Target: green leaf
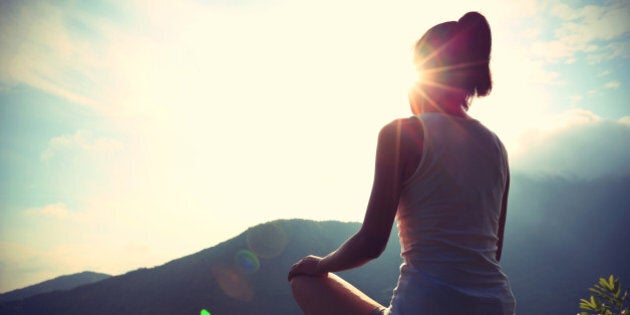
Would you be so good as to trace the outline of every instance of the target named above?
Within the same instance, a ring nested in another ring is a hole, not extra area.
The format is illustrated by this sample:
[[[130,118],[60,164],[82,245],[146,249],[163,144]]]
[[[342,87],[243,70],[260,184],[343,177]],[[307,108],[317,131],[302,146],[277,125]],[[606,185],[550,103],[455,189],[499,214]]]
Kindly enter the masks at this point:
[[[611,274],[609,277],[608,281],[609,285],[609,288],[612,290],[614,287],[614,281],[615,279],[613,275]]]
[[[608,289],[598,284],[596,284],[594,288],[596,288],[594,289],[600,292],[603,293],[607,291],[608,291]]]
[[[606,289],[610,289],[608,282],[605,278],[600,278],[599,280],[599,284],[604,288]]]
[[[605,278],[603,277],[588,290],[594,294],[587,299],[580,299],[579,305],[580,309],[592,311],[596,314],[601,315],[630,315],[630,308],[627,302],[630,293],[630,289],[623,290],[620,280],[612,274]],[[589,312],[582,312],[577,315],[589,315]]]
[[[591,295],[591,300],[580,299],[580,308],[586,310],[596,310],[596,305],[595,305],[593,297]]]

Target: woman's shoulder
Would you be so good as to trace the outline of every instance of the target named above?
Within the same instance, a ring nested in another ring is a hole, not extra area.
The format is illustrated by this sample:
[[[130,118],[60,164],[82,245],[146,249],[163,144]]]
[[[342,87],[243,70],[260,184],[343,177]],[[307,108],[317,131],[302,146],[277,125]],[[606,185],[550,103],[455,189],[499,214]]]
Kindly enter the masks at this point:
[[[411,143],[417,143],[423,139],[423,129],[421,120],[416,116],[413,116],[405,118],[397,118],[382,127],[379,133],[379,142],[392,142],[394,141],[404,145]]]
[[[414,128],[422,127],[421,119],[417,116],[412,116],[404,118],[398,118],[393,120],[382,127],[381,131],[390,133],[397,132],[406,132]],[[423,130],[418,130],[421,131]]]
[[[392,135],[405,134],[412,132],[414,135],[418,132],[422,132],[422,120],[417,116],[409,116],[411,117],[399,118],[395,119],[384,125],[381,129],[381,135],[383,133]]]
[[[394,143],[399,151],[402,157],[406,157],[406,160],[413,161],[418,161],[422,154],[424,139],[424,131],[421,120],[416,116],[413,116],[405,118],[398,118],[385,125],[381,130],[379,137],[379,142]]]

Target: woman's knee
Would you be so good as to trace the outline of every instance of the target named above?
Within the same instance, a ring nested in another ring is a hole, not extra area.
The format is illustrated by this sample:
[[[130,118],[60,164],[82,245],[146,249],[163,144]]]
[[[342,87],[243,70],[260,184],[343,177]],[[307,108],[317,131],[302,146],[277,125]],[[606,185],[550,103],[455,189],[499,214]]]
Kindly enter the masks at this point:
[[[302,284],[302,279],[301,281],[302,276],[295,276],[290,280],[290,284],[291,288],[295,295],[295,291],[300,289],[298,288],[300,288]]]
[[[367,314],[378,306],[379,304],[357,289],[334,274],[330,274],[326,277],[298,276],[291,279],[290,284],[294,298],[305,314]]]
[[[308,287],[312,287],[312,281],[314,280],[313,277],[303,276],[296,276],[291,279],[290,283],[293,294],[296,297],[304,293],[304,291],[308,290]]]
[[[317,289],[314,281],[317,278],[306,276],[295,276],[290,282],[292,293],[294,299],[305,314],[312,314],[316,307],[318,294],[316,293]]]

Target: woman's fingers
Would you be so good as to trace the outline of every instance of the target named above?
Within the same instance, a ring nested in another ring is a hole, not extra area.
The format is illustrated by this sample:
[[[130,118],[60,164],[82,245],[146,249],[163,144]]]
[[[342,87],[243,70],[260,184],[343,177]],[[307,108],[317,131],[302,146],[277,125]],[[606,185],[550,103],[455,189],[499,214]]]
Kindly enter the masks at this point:
[[[292,278],[299,274],[299,267],[303,260],[303,259],[292,265],[288,274],[288,281],[291,281]]]
[[[318,262],[321,258],[314,256],[310,255],[303,258],[293,265],[292,266],[288,274],[288,282],[294,277],[299,275],[316,276],[316,266]]]

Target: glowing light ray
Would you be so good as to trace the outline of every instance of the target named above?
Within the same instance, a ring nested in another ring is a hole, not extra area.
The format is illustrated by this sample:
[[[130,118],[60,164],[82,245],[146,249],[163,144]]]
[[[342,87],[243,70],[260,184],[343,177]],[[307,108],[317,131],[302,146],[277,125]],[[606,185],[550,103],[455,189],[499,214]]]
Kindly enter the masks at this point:
[[[439,67],[434,67],[425,69],[420,66],[418,72],[422,73],[422,76],[429,76],[442,73],[449,72],[455,70],[469,68],[474,66],[487,64],[488,60],[478,60],[480,61],[463,62],[456,64],[447,66]]]
[[[459,32],[448,41],[438,47],[432,49],[430,53],[423,58],[422,59],[417,51],[414,54],[414,62],[416,65],[417,70],[420,75],[421,82],[419,83],[429,86],[438,87],[450,91],[457,91],[462,90],[446,85],[445,85],[430,79],[431,76],[433,76],[455,70],[467,68],[473,66],[485,64],[489,60],[483,59],[474,61],[457,63],[451,65],[427,68],[423,67],[429,61],[434,60],[448,48],[464,34],[465,30]]]
[[[433,107],[438,110],[442,113],[445,113],[445,110],[432,98],[425,92],[421,89],[417,89],[421,97],[430,103],[432,107]]]
[[[430,80],[427,81],[422,83],[424,85],[434,87],[438,87],[445,90],[450,91],[457,92],[462,91],[462,89],[454,87],[450,85],[448,85],[434,81]]]
[[[436,101],[433,99],[421,89],[418,89],[421,96],[422,97],[427,101],[437,110],[442,113],[446,113],[446,112],[443,107],[438,105]],[[462,135],[464,134],[463,127],[460,127],[458,131],[459,134]],[[447,119],[454,120],[455,118],[456,117],[450,115],[446,115]],[[455,126],[459,126],[456,123]]]
[[[460,37],[464,35],[466,30],[461,30],[455,34],[452,38],[447,41],[442,45],[438,47],[433,49],[433,51],[424,58],[421,60],[417,60],[419,56],[416,52],[414,55],[414,59],[416,63],[416,64],[421,65],[425,64],[428,60],[431,60],[439,54],[440,54],[446,49],[454,42],[458,40],[459,40]]]
[[[445,109],[441,106],[432,98],[425,92],[421,89],[418,89],[419,94],[437,110],[441,112],[442,113],[446,113]],[[465,133],[463,129],[463,127],[459,127],[457,132],[461,135],[464,135]],[[447,119],[454,120],[455,116],[450,115],[446,115]],[[454,126],[458,126],[456,123]]]
[[[443,73],[446,73],[453,70],[467,68],[476,65],[485,64],[485,60],[471,62],[461,63],[453,65],[419,70],[421,80],[420,84],[433,87],[437,87],[449,91],[461,91],[461,89],[444,84],[431,79],[431,78]]]
[[[427,68],[429,69],[423,69],[419,71],[433,73],[438,73],[459,69],[466,68],[477,65],[482,65],[489,61],[485,60],[481,60],[468,62],[464,62],[446,66]]]

